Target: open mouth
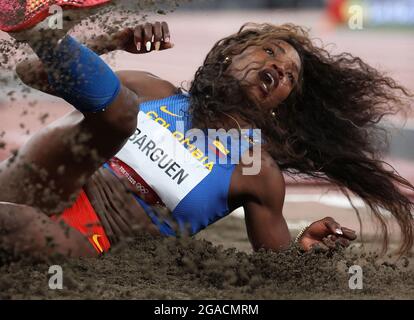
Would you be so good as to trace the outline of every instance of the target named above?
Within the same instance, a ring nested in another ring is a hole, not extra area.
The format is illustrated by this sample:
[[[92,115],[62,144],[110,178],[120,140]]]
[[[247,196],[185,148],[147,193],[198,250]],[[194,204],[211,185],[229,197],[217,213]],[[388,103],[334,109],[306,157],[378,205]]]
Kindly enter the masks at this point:
[[[271,93],[271,91],[278,87],[279,81],[279,76],[277,70],[267,69],[259,72],[260,86],[262,90],[267,95]]]

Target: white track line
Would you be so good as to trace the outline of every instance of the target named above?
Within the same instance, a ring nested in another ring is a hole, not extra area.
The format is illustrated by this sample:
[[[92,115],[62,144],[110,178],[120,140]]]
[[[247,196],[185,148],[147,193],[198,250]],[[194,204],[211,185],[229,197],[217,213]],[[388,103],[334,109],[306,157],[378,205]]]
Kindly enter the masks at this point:
[[[343,195],[331,194],[291,194],[285,196],[285,203],[307,203],[311,202],[342,209],[348,209],[353,210],[353,208],[347,197]],[[288,222],[289,228],[300,229],[310,223],[306,220],[300,220],[293,222]],[[355,197],[351,197],[351,200],[356,209],[361,209],[366,207],[363,201],[359,198]],[[233,216],[240,218],[244,218],[244,212],[243,208],[239,208],[232,213]],[[382,215],[386,217],[390,217],[390,212],[381,209],[380,211]]]

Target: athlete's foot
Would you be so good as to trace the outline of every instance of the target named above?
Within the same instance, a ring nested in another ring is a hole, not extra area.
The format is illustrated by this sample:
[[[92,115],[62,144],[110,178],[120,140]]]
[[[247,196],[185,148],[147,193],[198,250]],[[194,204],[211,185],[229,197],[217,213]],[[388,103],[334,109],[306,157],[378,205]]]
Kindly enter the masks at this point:
[[[0,30],[7,32],[14,38],[19,41],[28,41],[39,37],[39,34],[43,38],[62,38],[71,28],[82,20],[94,14],[103,6],[108,4],[114,1],[108,0],[28,0],[24,1],[20,0],[0,0]],[[49,16],[54,15],[54,22],[57,16],[56,9],[62,8],[62,24],[56,25],[50,25]]]

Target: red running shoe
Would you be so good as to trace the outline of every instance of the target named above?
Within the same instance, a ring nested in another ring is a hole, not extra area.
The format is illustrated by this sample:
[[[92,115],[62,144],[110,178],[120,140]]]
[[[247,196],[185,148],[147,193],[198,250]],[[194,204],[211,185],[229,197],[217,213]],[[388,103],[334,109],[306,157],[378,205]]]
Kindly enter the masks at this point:
[[[7,32],[17,32],[25,29],[29,29],[42,21],[50,15],[49,10],[52,5],[57,5],[62,7],[62,9],[95,7],[109,2],[112,0],[0,0],[0,30]]]

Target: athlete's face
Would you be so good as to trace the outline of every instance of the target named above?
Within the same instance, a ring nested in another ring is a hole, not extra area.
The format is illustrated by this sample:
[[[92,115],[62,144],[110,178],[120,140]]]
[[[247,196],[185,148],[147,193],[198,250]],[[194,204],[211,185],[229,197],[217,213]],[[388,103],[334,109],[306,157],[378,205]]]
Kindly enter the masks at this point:
[[[276,107],[288,97],[292,90],[297,84],[301,67],[301,61],[298,53],[287,41],[276,40],[270,40],[264,45],[248,47],[245,51],[238,55],[232,57],[232,61],[229,67],[228,72],[236,79],[247,85],[247,91],[250,97],[266,111],[270,111]]]

